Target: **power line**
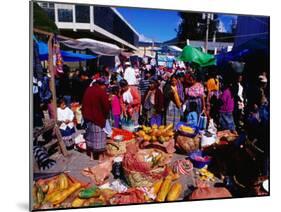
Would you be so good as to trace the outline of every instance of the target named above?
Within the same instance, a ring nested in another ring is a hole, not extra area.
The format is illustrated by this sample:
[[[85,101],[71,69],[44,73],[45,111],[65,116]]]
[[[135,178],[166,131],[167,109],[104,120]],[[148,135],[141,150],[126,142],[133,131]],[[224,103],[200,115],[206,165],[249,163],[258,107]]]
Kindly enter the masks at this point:
[[[263,32],[261,33],[256,33],[241,35],[232,36],[228,36],[216,38],[217,40],[221,39],[232,38],[245,37],[249,37],[259,35],[264,35],[269,33],[267,32]],[[186,41],[183,41],[179,42],[170,42],[165,44],[169,44],[167,45],[173,44],[186,43]],[[192,41],[191,39],[190,41]]]
[[[268,23],[261,20],[255,17],[250,17],[253,19],[257,21],[266,25],[268,25]]]

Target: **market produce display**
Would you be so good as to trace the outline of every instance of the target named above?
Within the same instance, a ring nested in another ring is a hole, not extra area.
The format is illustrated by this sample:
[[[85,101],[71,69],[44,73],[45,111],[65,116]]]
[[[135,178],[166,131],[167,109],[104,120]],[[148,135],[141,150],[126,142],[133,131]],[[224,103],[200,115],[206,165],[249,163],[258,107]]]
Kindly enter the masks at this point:
[[[84,186],[79,182],[62,173],[62,174],[46,180],[39,180],[33,184],[33,206],[35,209],[53,207],[61,207],[60,203],[62,203],[69,197],[78,190]]]
[[[235,140],[238,136],[237,134],[232,132],[229,130],[225,130],[221,131],[218,131],[217,134],[217,138],[219,142],[221,139],[225,139],[226,141],[231,142]]]
[[[163,125],[158,127],[157,125],[153,125],[152,127],[142,126],[140,131],[136,132],[137,140],[139,143],[141,148],[152,148],[161,150],[167,153],[171,153],[171,154],[175,152],[175,144],[173,126],[171,123],[170,125],[166,126]]]
[[[200,143],[200,137],[198,136],[191,138],[186,136],[178,135],[176,138],[176,147],[182,152],[188,154],[195,151],[199,149]]]
[[[171,140],[169,139],[173,139],[174,133],[172,124],[166,126],[162,125],[158,127],[157,125],[153,125],[152,127],[148,127],[143,125],[141,126],[142,130],[139,131],[135,134],[138,136],[144,141],[147,141],[152,143],[155,142],[163,143],[168,142]]]
[[[122,136],[122,140],[125,141],[129,141],[135,138],[134,134],[132,132],[122,129],[116,128],[114,128],[113,127],[112,132],[111,138],[113,139],[117,136]]]
[[[135,186],[148,186],[148,187],[152,186],[155,181],[160,179],[167,175],[166,170],[166,166],[170,161],[170,156],[162,151],[150,149],[139,150],[134,153],[125,153],[122,163],[125,175],[130,185]]]
[[[200,177],[201,180],[206,181],[210,181],[214,182],[215,180],[214,174],[207,170],[208,169],[203,168],[201,169],[199,169],[199,171],[197,173]]]

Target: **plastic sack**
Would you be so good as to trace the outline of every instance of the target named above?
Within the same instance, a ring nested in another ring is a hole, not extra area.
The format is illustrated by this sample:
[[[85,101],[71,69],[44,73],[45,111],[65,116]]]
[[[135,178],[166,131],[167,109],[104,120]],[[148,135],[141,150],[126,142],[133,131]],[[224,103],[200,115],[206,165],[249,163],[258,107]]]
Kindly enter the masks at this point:
[[[201,130],[205,130],[207,127],[207,120],[208,122],[207,117],[204,112],[202,112],[199,117],[198,122],[198,128]]]

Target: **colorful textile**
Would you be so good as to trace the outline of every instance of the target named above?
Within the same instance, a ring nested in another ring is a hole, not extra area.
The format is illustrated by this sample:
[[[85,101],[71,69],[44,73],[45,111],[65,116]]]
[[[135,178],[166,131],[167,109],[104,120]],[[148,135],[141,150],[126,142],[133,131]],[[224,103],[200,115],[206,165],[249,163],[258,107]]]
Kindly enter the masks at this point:
[[[151,127],[153,125],[157,125],[158,126],[162,125],[162,115],[158,114],[153,114],[152,116],[151,114],[150,123]]]
[[[195,83],[193,86],[189,87],[186,88],[185,92],[187,97],[195,97],[193,98],[199,97],[203,97],[204,95],[204,88],[202,84],[200,83]]]
[[[101,127],[98,126],[91,122],[87,122],[86,125],[86,134],[85,132],[84,139],[85,137],[87,147],[95,152],[100,152],[105,150],[106,144],[106,134]]]
[[[171,124],[175,125],[174,126],[179,122],[180,122],[181,116],[181,110],[177,107],[173,101],[170,101],[169,106],[166,113],[166,125]]]
[[[126,113],[128,110],[129,108],[132,112],[136,112],[138,113],[140,108],[141,102],[141,98],[140,94],[138,90],[135,86],[131,86],[129,87],[132,98],[132,102],[129,104],[125,102],[124,103],[123,97],[123,93],[120,99],[120,102],[123,113]]]
[[[234,109],[234,99],[229,88],[225,89],[227,90],[224,90],[220,97],[220,99],[222,103],[222,104],[219,111],[225,113],[232,113]]]
[[[182,103],[183,102],[184,102],[185,97],[184,90],[183,86],[181,82],[178,82],[177,85],[177,90],[179,97]]]
[[[178,93],[177,87],[171,86],[172,91],[173,95],[173,99],[175,103],[177,106],[178,107],[182,106],[181,105],[181,101],[179,96]]]
[[[120,115],[121,113],[121,109],[120,100],[118,96],[114,95],[112,97],[112,104],[111,102],[112,109],[112,113],[115,117],[115,115]]]
[[[57,39],[54,39],[53,50],[54,65],[55,69],[55,73],[56,75],[60,73],[63,73],[63,61],[60,49],[59,41],[58,43]]]
[[[207,82],[206,86],[208,91],[208,92],[215,91],[219,91],[219,83],[218,79],[210,78]]]
[[[87,121],[90,121],[102,128],[105,126],[106,120],[109,114],[110,110],[110,104],[108,94],[107,96],[106,91],[101,88],[97,85],[93,85],[92,87],[88,87],[85,93],[83,98],[82,109],[83,118]]]
[[[114,126],[115,128],[119,128],[120,126],[120,115],[113,115],[114,122]]]

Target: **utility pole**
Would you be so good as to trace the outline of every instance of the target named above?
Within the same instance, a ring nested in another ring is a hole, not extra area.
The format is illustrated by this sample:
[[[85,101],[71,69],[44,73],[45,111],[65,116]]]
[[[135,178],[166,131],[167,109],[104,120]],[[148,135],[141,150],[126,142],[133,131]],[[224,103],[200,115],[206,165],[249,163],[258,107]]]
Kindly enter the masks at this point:
[[[210,14],[207,14],[206,23],[206,35],[205,46],[205,50],[207,54],[208,52],[208,41],[209,27],[210,22],[209,15]]]
[[[213,20],[213,16],[214,17],[212,13],[203,13],[202,16],[203,21],[205,18],[206,20],[206,31],[205,46],[205,52],[208,53],[208,42],[209,32],[209,28],[210,20]]]

